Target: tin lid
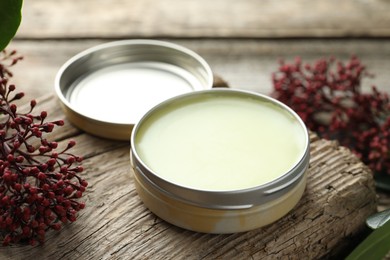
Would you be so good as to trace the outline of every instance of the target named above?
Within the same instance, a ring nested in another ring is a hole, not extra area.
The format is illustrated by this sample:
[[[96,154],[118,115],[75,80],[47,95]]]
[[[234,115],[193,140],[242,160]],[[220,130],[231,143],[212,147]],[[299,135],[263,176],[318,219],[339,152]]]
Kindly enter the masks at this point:
[[[212,88],[213,77],[209,65],[197,54],[181,46],[167,42],[152,40],[125,40],[100,45],[86,50],[78,54],[65,63],[58,72],[55,81],[55,89],[64,109],[65,114],[73,124],[87,132],[100,136],[113,139],[129,140],[133,126],[151,107],[167,99],[177,95],[194,91]]]

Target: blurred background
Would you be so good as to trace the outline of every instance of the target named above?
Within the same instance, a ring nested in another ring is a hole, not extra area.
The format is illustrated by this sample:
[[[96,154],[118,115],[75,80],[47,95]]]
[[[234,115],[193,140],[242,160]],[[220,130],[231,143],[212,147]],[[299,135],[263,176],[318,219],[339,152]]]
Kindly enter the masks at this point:
[[[122,39],[144,38],[165,40],[180,44],[193,50],[205,58],[214,72],[228,82],[231,87],[251,90],[267,94],[272,90],[271,73],[277,70],[279,58],[291,61],[299,55],[304,62],[310,62],[322,57],[334,56],[339,59],[347,59],[353,54],[357,55],[376,77],[362,83],[367,91],[373,84],[382,90],[390,91],[390,1],[386,0],[333,0],[321,1],[299,0],[281,0],[277,1],[263,0],[123,0],[37,0],[29,1],[25,0],[23,8],[23,18],[21,26],[15,38],[8,49],[16,49],[25,59],[13,69],[15,76],[13,81],[19,89],[26,91],[27,96],[34,98],[53,92],[53,83],[55,75],[62,64],[77,53],[100,43]]]

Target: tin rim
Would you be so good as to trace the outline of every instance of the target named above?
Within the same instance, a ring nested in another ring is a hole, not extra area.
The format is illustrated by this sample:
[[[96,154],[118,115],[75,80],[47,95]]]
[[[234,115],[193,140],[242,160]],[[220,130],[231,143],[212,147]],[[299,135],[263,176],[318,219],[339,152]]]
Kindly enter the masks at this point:
[[[108,61],[103,60],[105,51],[116,51],[122,48],[133,48],[150,47],[154,49],[157,54],[156,61],[162,63],[166,61],[167,66],[175,66],[189,74],[193,74],[194,79],[199,80],[199,86],[185,92],[197,91],[212,88],[213,80],[213,74],[210,67],[202,57],[193,51],[185,47],[173,43],[156,40],[147,40],[138,39],[134,40],[125,40],[110,42],[98,45],[85,50],[77,54],[64,63],[59,70],[55,78],[55,92],[68,119],[78,127],[93,134],[115,139],[128,140],[130,136],[130,132],[138,120],[134,119],[122,122],[112,121],[80,111],[70,100],[69,95],[71,85],[87,74],[93,72],[93,69],[81,67],[88,63],[88,59],[98,55],[102,56],[102,64],[93,65],[95,70],[104,68],[105,63],[108,66],[116,64],[111,62],[107,56]],[[133,58],[137,61],[142,61],[142,55],[147,56],[145,49],[144,54],[134,53],[127,54],[135,56],[130,58],[128,63],[134,62],[131,58]],[[110,127],[114,129],[109,129],[110,134],[106,134],[94,126],[105,127]],[[83,72],[75,71],[76,67],[83,68]],[[170,52],[170,56],[163,54],[164,50]],[[178,61],[173,57],[172,53],[176,53]],[[182,68],[179,63],[185,63],[185,62],[192,63],[190,64],[184,64]],[[189,68],[191,64],[195,64],[198,67]],[[149,54],[148,58],[153,62],[153,58]],[[142,118],[143,112],[136,117]],[[78,75],[70,75],[72,71]],[[118,64],[127,64],[123,61]],[[153,103],[150,107],[160,102]],[[121,133],[126,130],[126,134]],[[145,109],[145,112],[149,109]]]
[[[147,112],[135,126],[131,136],[131,163],[133,168],[138,176],[166,195],[192,205],[209,208],[220,209],[241,209],[248,208],[274,200],[285,194],[301,182],[303,178],[306,178],[306,172],[308,168],[310,159],[309,136],[307,129],[304,123],[301,119],[291,108],[277,100],[261,94],[249,91],[229,89],[212,89],[180,95],[167,100],[157,105]],[[288,171],[277,178],[267,183],[249,188],[236,190],[226,191],[201,190],[183,186],[176,183],[171,182],[160,177],[145,164],[140,157],[137,152],[135,139],[138,131],[144,121],[154,112],[164,106],[179,99],[190,98],[195,95],[213,94],[211,93],[226,93],[236,95],[250,96],[259,99],[268,101],[284,109],[297,120],[305,134],[305,149],[300,159]]]

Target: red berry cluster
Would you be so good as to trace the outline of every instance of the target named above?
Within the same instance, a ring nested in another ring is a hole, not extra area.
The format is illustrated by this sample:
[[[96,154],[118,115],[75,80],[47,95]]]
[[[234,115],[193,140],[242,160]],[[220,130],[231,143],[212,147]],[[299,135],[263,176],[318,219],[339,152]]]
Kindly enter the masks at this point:
[[[286,104],[296,111],[306,124],[309,129],[316,132],[323,138],[338,140],[340,144],[349,148],[367,164],[374,172],[390,174],[390,104],[388,94],[379,92],[374,86],[371,93],[362,93],[361,86],[362,78],[372,76],[367,73],[365,68],[357,57],[351,57],[350,61],[343,63],[332,58],[318,60],[312,65],[308,64],[303,65],[301,59],[297,58],[291,65],[281,61],[279,69],[272,77],[274,89],[272,96]]]
[[[4,245],[15,243],[28,243],[32,244],[44,242],[46,231],[50,229],[59,230],[63,223],[75,221],[77,212],[85,207],[86,204],[76,201],[81,197],[87,186],[87,182],[77,175],[84,170],[80,164],[83,159],[70,153],[67,151],[75,145],[75,141],[70,141],[64,149],[57,151],[58,143],[46,139],[45,134],[52,132],[55,126],[61,126],[65,123],[61,120],[46,123],[47,112],[43,111],[37,115],[31,114],[36,104],[35,100],[30,101],[30,110],[26,113],[20,113],[13,101],[21,99],[24,95],[22,92],[14,94],[15,86],[8,83],[9,79],[12,75],[8,68],[16,63],[21,58],[15,56],[15,52],[7,53],[3,51],[0,60],[0,237]]]

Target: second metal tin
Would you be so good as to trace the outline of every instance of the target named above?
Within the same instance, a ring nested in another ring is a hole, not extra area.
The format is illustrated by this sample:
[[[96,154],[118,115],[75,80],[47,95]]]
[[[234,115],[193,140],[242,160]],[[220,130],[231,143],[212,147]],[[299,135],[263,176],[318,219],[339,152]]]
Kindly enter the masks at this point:
[[[129,140],[133,126],[151,107],[167,99],[177,95],[189,92],[208,89],[212,87],[213,77],[209,65],[197,54],[181,46],[167,42],[151,40],[125,40],[100,45],[79,53],[64,64],[59,71],[55,80],[55,88],[66,116],[76,126],[89,133],[106,138],[124,140]]]

